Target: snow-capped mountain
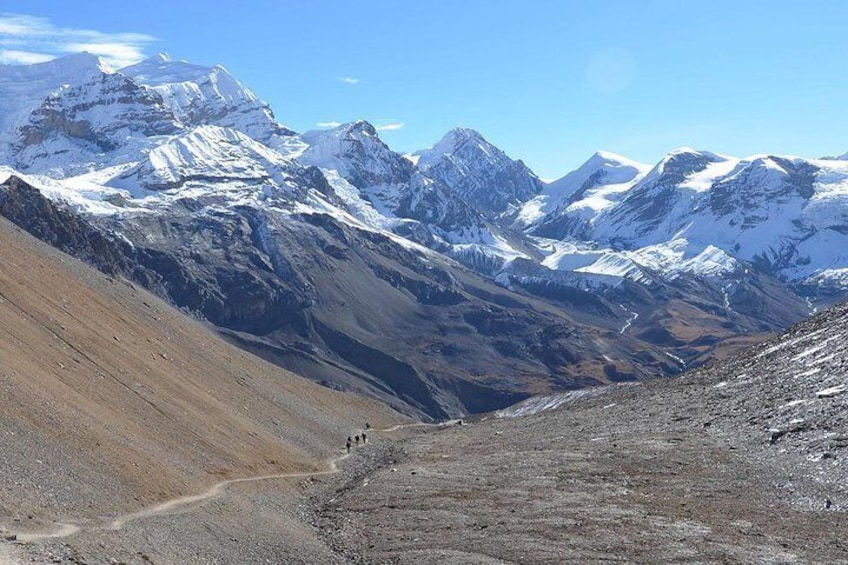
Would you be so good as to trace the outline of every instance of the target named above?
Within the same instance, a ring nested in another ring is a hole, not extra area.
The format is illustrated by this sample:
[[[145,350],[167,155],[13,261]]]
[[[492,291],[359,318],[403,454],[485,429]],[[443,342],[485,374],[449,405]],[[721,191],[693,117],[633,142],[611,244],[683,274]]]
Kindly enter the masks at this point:
[[[417,164],[422,173],[441,182],[478,210],[491,217],[500,215],[528,200],[542,189],[543,184],[538,178],[522,161],[509,158],[505,153],[487,141],[476,131],[466,128],[458,128],[450,131],[432,148],[416,152]]]
[[[643,177],[651,167],[608,152],[597,152],[580,167],[558,180],[546,185],[540,194],[524,203],[516,216],[516,225],[536,235],[560,239],[570,236],[585,237],[590,223],[598,213],[619,201],[633,185]]]
[[[668,249],[685,247],[684,253],[671,260],[661,260],[653,266],[673,271],[683,262],[690,261],[709,249],[712,257],[719,250],[725,257],[721,264],[750,263],[790,282],[804,284],[842,284],[847,256],[843,253],[846,224],[848,167],[840,160],[807,160],[795,157],[759,156],[741,159],[681,148],[671,153],[645,175],[626,181],[616,193],[617,199],[594,207],[580,205],[581,200],[574,197],[565,210],[543,215],[530,226],[529,231],[555,239],[575,237],[617,253],[624,252],[644,258],[668,256]]]
[[[481,246],[492,250],[493,255],[516,254],[514,250],[499,242],[479,213],[443,183],[424,174],[412,161],[392,150],[380,139],[374,125],[361,120],[326,130],[309,131],[298,138],[306,144],[296,159],[302,164],[321,168],[337,193],[345,201],[349,211],[373,227],[388,229],[427,246],[456,256],[460,260],[469,259],[469,246],[477,251]]]
[[[42,105],[48,96],[58,91],[65,85],[77,85],[84,84],[103,74],[112,72],[111,68],[100,58],[87,53],[83,53],[32,65],[0,65],[0,143],[4,146],[16,141],[17,129],[26,123],[30,113]]]
[[[512,159],[471,129],[454,129],[433,147],[407,157],[391,149],[366,120],[297,135],[278,124],[269,107],[221,67],[205,67],[160,56],[116,72],[94,56],[80,55],[27,67],[0,66],[0,181],[13,177],[0,192],[0,211],[18,224],[111,273],[126,276],[217,325],[232,339],[270,359],[337,386],[362,390],[408,409],[439,416],[495,407],[542,388],[562,388],[669,373],[709,357],[718,347],[739,347],[749,336],[779,330],[810,312],[817,302],[842,297],[848,288],[847,234],[848,160],[766,156],[741,159],[685,148],[672,152],[653,168],[604,151],[556,182],[544,184],[520,161]]]
[[[215,192],[223,192],[228,185],[237,187],[250,186],[283,186],[290,170],[298,166],[291,161],[239,131],[212,125],[204,125],[195,128],[147,152],[143,160],[107,184],[111,186],[133,190],[169,190],[180,189],[183,194],[190,188],[209,194],[209,185],[215,184]]]
[[[29,66],[0,66],[0,151],[4,162],[25,170],[52,171],[57,177],[97,164],[104,165],[104,153],[113,155],[120,146],[143,142],[149,136],[175,132],[179,127],[158,96],[116,73],[100,58],[86,53]]]
[[[174,61],[166,54],[159,55],[120,70],[122,74],[132,78],[139,84],[150,87],[161,96],[169,110],[187,127],[203,125],[215,125],[237,130],[263,143],[273,146],[294,133],[277,122],[269,106],[257,98],[253,92],[238,81],[223,67],[219,65],[208,67],[183,61]]]
[[[117,157],[105,161],[114,163],[120,161],[120,156],[149,144],[149,138],[177,133],[182,128],[170,111],[163,105],[161,97],[120,74],[105,72],[78,86],[69,86],[49,95],[42,104],[30,114],[27,123],[19,127],[17,137],[12,146],[16,165],[23,170],[45,172],[53,171],[60,176],[74,170],[83,170],[103,163],[106,154]]]

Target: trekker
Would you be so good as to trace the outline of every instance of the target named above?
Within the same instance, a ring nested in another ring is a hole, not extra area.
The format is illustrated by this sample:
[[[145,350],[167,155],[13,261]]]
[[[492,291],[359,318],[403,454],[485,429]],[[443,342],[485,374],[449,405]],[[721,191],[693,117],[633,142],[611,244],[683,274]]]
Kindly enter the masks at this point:
[[[366,422],[365,424],[365,428],[366,430],[370,429],[371,426],[369,422]]]
[[[355,436],[355,440],[357,447],[360,443],[360,436],[358,435]]]
[[[346,450],[348,454],[350,453],[351,449],[351,440],[349,436],[346,443]]]
[[[367,443],[367,437],[365,433],[363,431],[362,436],[363,445]]]

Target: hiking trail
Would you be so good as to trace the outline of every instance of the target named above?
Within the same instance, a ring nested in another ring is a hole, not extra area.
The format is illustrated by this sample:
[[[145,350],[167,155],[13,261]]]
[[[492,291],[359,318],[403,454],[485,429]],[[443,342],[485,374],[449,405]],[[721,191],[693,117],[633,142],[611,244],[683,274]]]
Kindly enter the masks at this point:
[[[229,486],[245,483],[296,478],[304,478],[334,474],[340,472],[338,464],[349,457],[352,453],[346,453],[327,461],[327,469],[316,471],[273,474],[225,480],[212,485],[209,489],[202,493],[173,498],[143,509],[121,515],[112,519],[105,524],[87,526],[81,523],[57,522],[55,531],[30,533],[24,532],[9,532],[16,537],[15,541],[26,542],[35,542],[51,539],[67,538],[84,531],[118,531],[131,522],[171,514],[180,509],[201,504],[220,497]],[[389,433],[411,427],[442,427],[457,422],[456,420],[439,423],[427,423],[419,422],[395,425],[388,428],[371,431],[379,433]]]

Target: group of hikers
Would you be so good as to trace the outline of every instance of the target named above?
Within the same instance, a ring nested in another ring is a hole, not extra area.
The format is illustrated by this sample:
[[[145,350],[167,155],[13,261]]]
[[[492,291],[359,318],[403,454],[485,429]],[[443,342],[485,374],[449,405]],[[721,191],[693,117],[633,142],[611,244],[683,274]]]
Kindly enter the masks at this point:
[[[364,430],[370,430],[370,423],[366,422],[363,431],[360,432],[360,434],[355,435],[353,439],[349,436],[347,437],[346,444],[346,452],[350,453],[354,440],[357,447],[360,445],[360,441],[364,445],[368,441],[366,432]]]

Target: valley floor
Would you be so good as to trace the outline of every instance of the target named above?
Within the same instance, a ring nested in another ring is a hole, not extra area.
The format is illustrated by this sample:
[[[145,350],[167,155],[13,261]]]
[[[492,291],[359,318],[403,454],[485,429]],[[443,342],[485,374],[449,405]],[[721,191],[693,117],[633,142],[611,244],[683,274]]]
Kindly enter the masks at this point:
[[[766,429],[745,423],[758,414],[727,406],[724,380],[716,384],[714,376],[703,374],[671,381],[609,387],[554,410],[519,418],[494,418],[436,426],[412,425],[370,434],[371,440],[329,473],[231,484],[214,496],[123,524],[119,531],[89,527],[69,538],[0,546],[0,563],[37,562],[104,564],[285,563],[322,564],[683,563],[768,563],[829,564],[848,563],[848,543],[843,536],[847,526],[842,449],[830,452],[828,467],[799,463],[791,444],[771,441]]]
[[[796,466],[779,464],[779,459],[764,457],[740,429],[737,437],[712,428],[686,410],[687,390],[680,386],[670,395],[653,386],[623,387],[594,399],[540,415],[513,419],[487,419],[479,423],[420,433],[404,441],[371,474],[333,479],[340,483],[320,507],[320,522],[326,538],[353,563],[448,564],[554,563],[848,563],[844,490],[828,491],[832,482],[810,479]]]

